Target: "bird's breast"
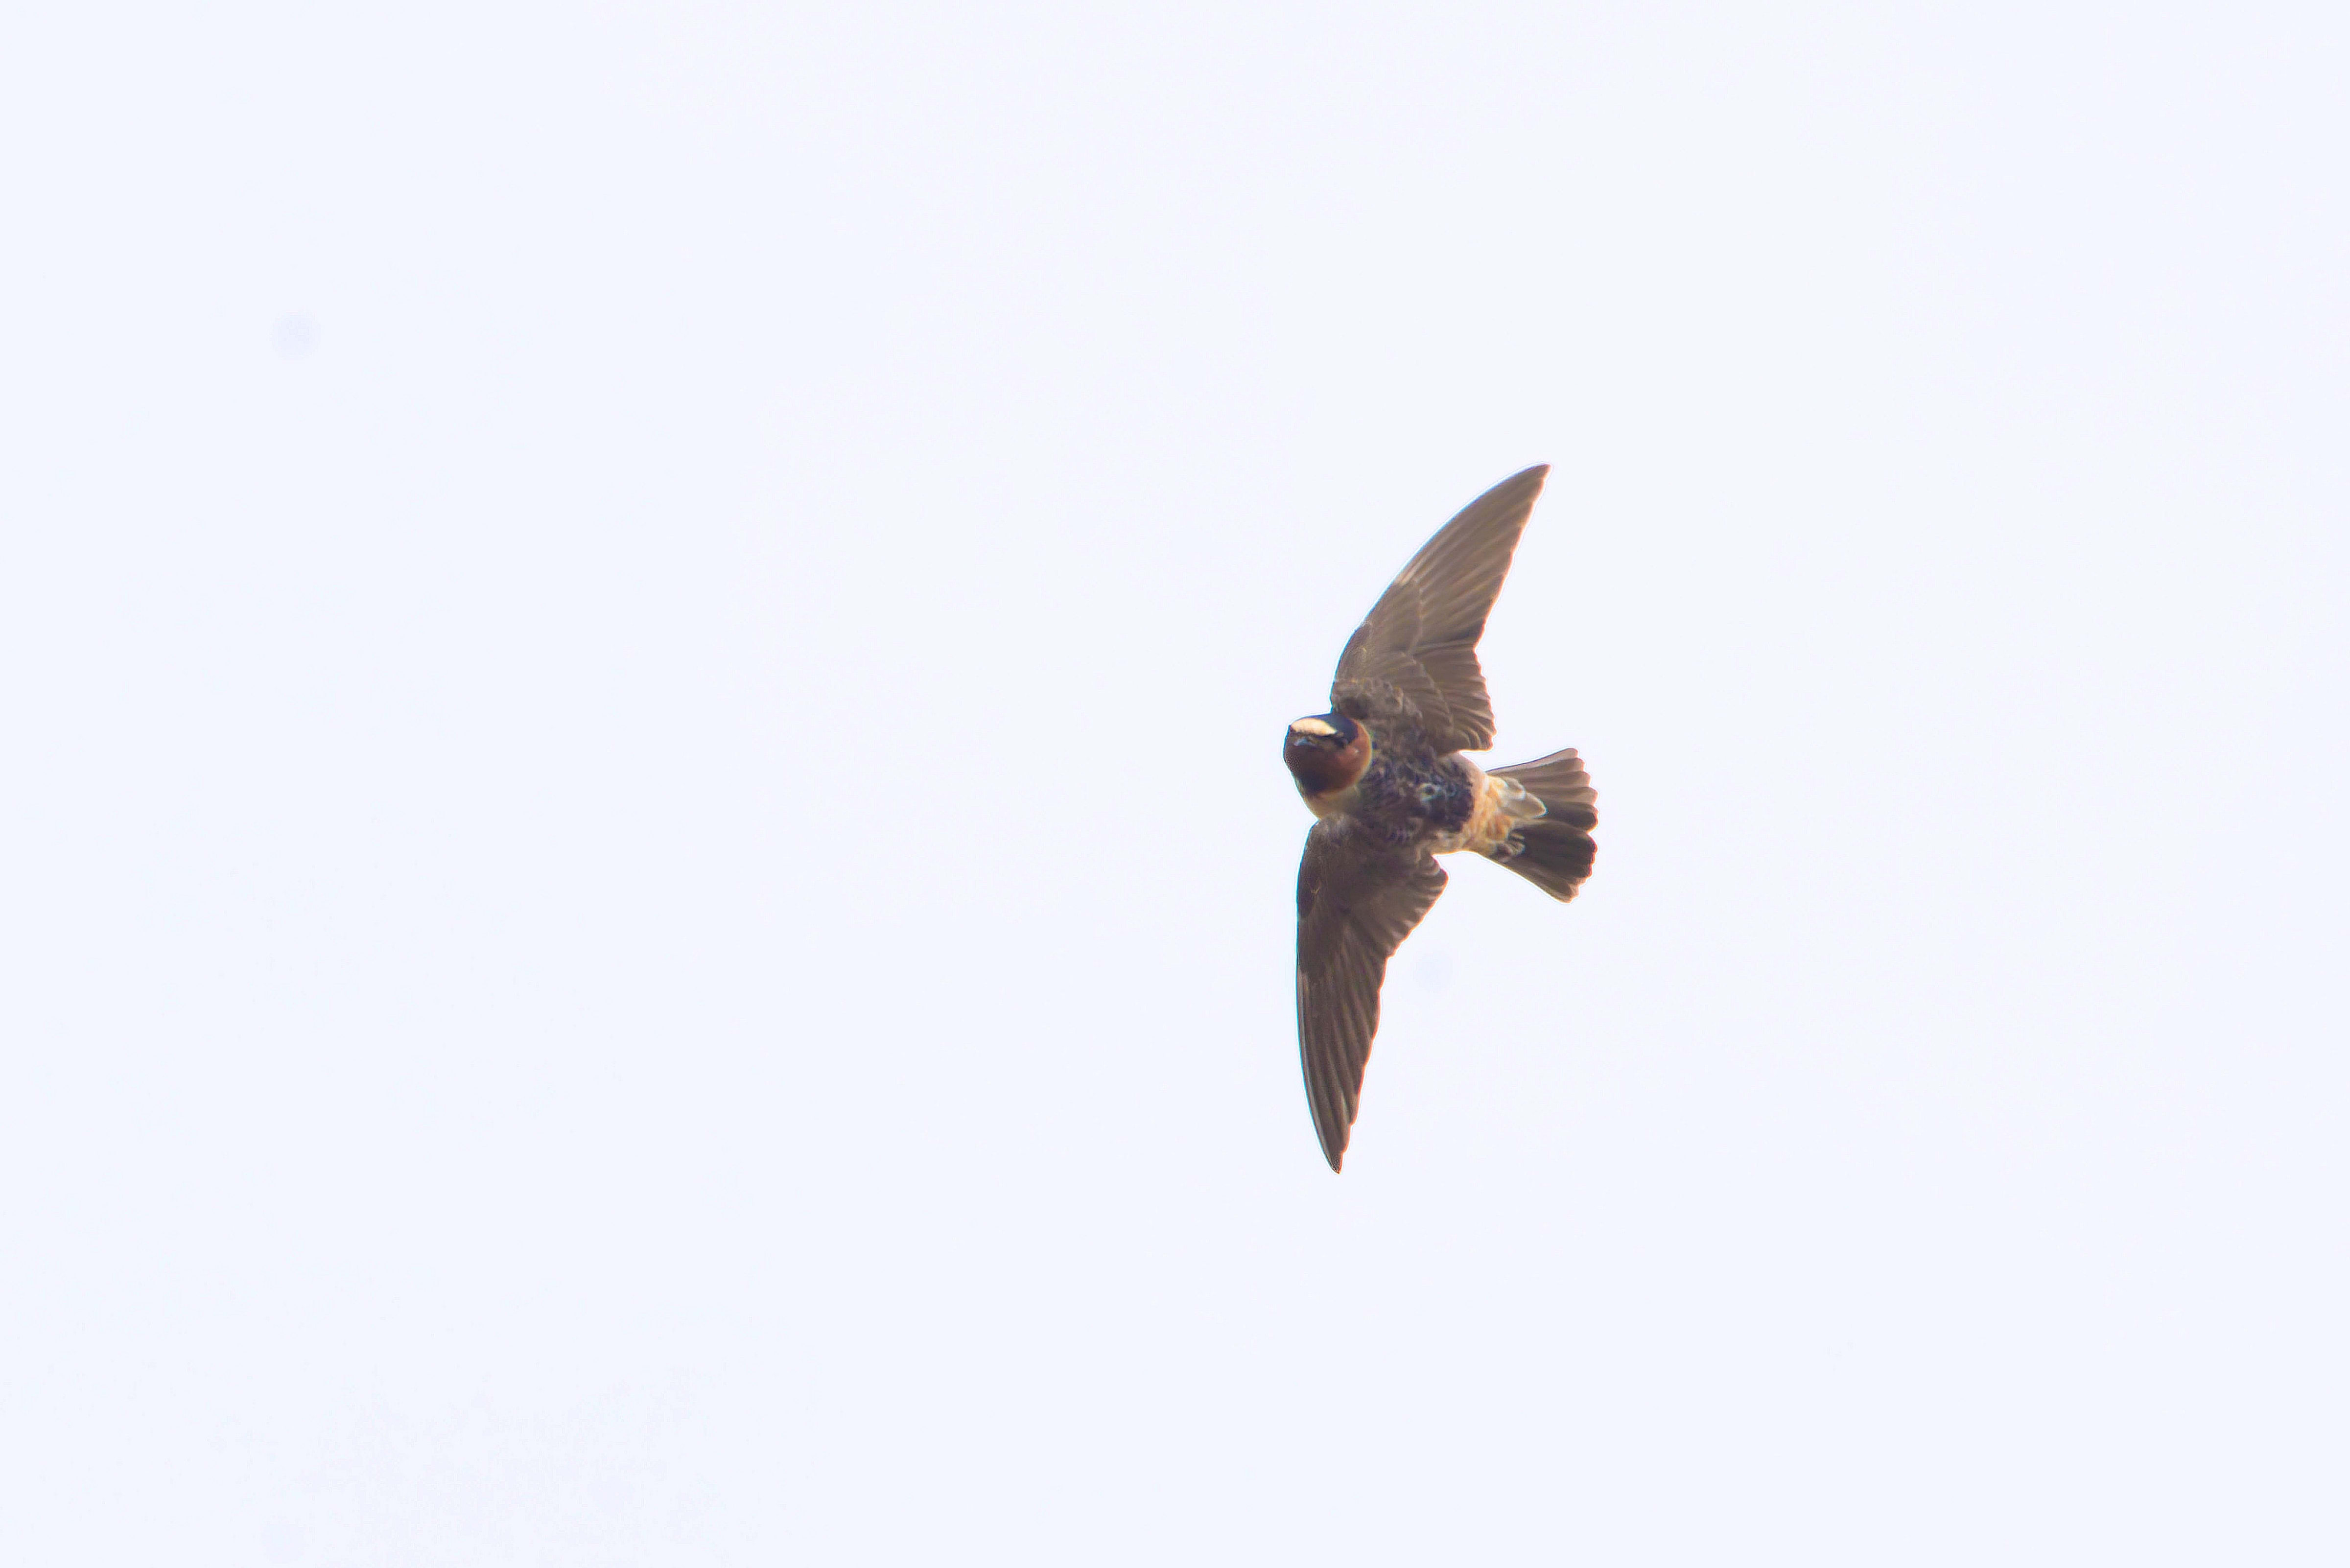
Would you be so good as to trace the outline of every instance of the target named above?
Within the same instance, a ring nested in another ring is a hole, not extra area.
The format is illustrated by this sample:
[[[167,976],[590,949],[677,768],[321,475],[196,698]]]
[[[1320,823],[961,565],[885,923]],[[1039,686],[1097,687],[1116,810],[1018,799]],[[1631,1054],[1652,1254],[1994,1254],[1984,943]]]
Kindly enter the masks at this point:
[[[1317,792],[1307,789],[1301,779],[1299,787],[1303,799],[1315,817],[1326,820],[1346,815],[1359,804],[1360,791],[1357,784],[1349,784],[1346,787]]]

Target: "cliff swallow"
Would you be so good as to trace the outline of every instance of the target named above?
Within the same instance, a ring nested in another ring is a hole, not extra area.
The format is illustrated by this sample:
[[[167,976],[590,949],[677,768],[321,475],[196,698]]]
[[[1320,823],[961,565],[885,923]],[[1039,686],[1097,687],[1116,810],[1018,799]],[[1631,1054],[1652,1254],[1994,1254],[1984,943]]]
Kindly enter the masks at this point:
[[[1431,908],[1449,879],[1434,856],[1472,851],[1513,870],[1560,901],[1571,899],[1594,866],[1596,795],[1574,749],[1488,773],[1461,753],[1490,747],[1495,722],[1474,650],[1548,468],[1542,464],[1503,481],[1456,514],[1407,565],[1345,645],[1333,682],[1330,711],[1295,721],[1284,737],[1283,757],[1315,820],[1307,836],[1298,885],[1297,1003],[1303,1073],[1315,1128],[1331,1169],[1341,1168],[1378,1016],[1380,989],[1388,960]]]

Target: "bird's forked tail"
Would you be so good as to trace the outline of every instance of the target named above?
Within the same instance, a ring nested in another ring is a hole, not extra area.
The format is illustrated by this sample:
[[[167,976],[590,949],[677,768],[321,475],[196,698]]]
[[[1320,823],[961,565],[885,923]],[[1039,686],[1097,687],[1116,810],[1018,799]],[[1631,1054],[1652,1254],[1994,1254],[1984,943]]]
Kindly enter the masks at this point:
[[[1596,823],[1596,793],[1575,750],[1567,749],[1525,763],[1489,770],[1493,775],[1512,779],[1544,805],[1544,815],[1515,825],[1504,845],[1491,857],[1561,901],[1570,899],[1591,873],[1596,847],[1591,833]]]

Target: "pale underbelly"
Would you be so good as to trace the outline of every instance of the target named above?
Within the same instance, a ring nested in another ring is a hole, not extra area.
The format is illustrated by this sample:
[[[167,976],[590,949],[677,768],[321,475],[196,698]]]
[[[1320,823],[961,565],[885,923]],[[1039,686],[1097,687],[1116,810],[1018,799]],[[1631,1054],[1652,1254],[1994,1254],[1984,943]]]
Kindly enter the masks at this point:
[[[1463,758],[1461,764],[1471,769],[1475,796],[1470,817],[1457,829],[1437,834],[1426,845],[1432,854],[1471,852],[1491,856],[1503,853],[1515,826],[1546,814],[1544,805],[1513,779],[1486,774]]]

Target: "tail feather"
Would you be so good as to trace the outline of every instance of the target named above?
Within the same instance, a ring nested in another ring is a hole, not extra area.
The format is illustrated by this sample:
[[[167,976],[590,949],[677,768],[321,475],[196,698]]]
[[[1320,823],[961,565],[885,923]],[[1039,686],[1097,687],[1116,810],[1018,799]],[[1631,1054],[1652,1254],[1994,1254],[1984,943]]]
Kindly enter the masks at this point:
[[[1544,805],[1544,815],[1516,826],[1497,863],[1523,876],[1557,899],[1569,900],[1591,872],[1596,846],[1589,833],[1596,825],[1596,793],[1575,751],[1568,749],[1523,764],[1491,770],[1497,775],[1513,779]]]

